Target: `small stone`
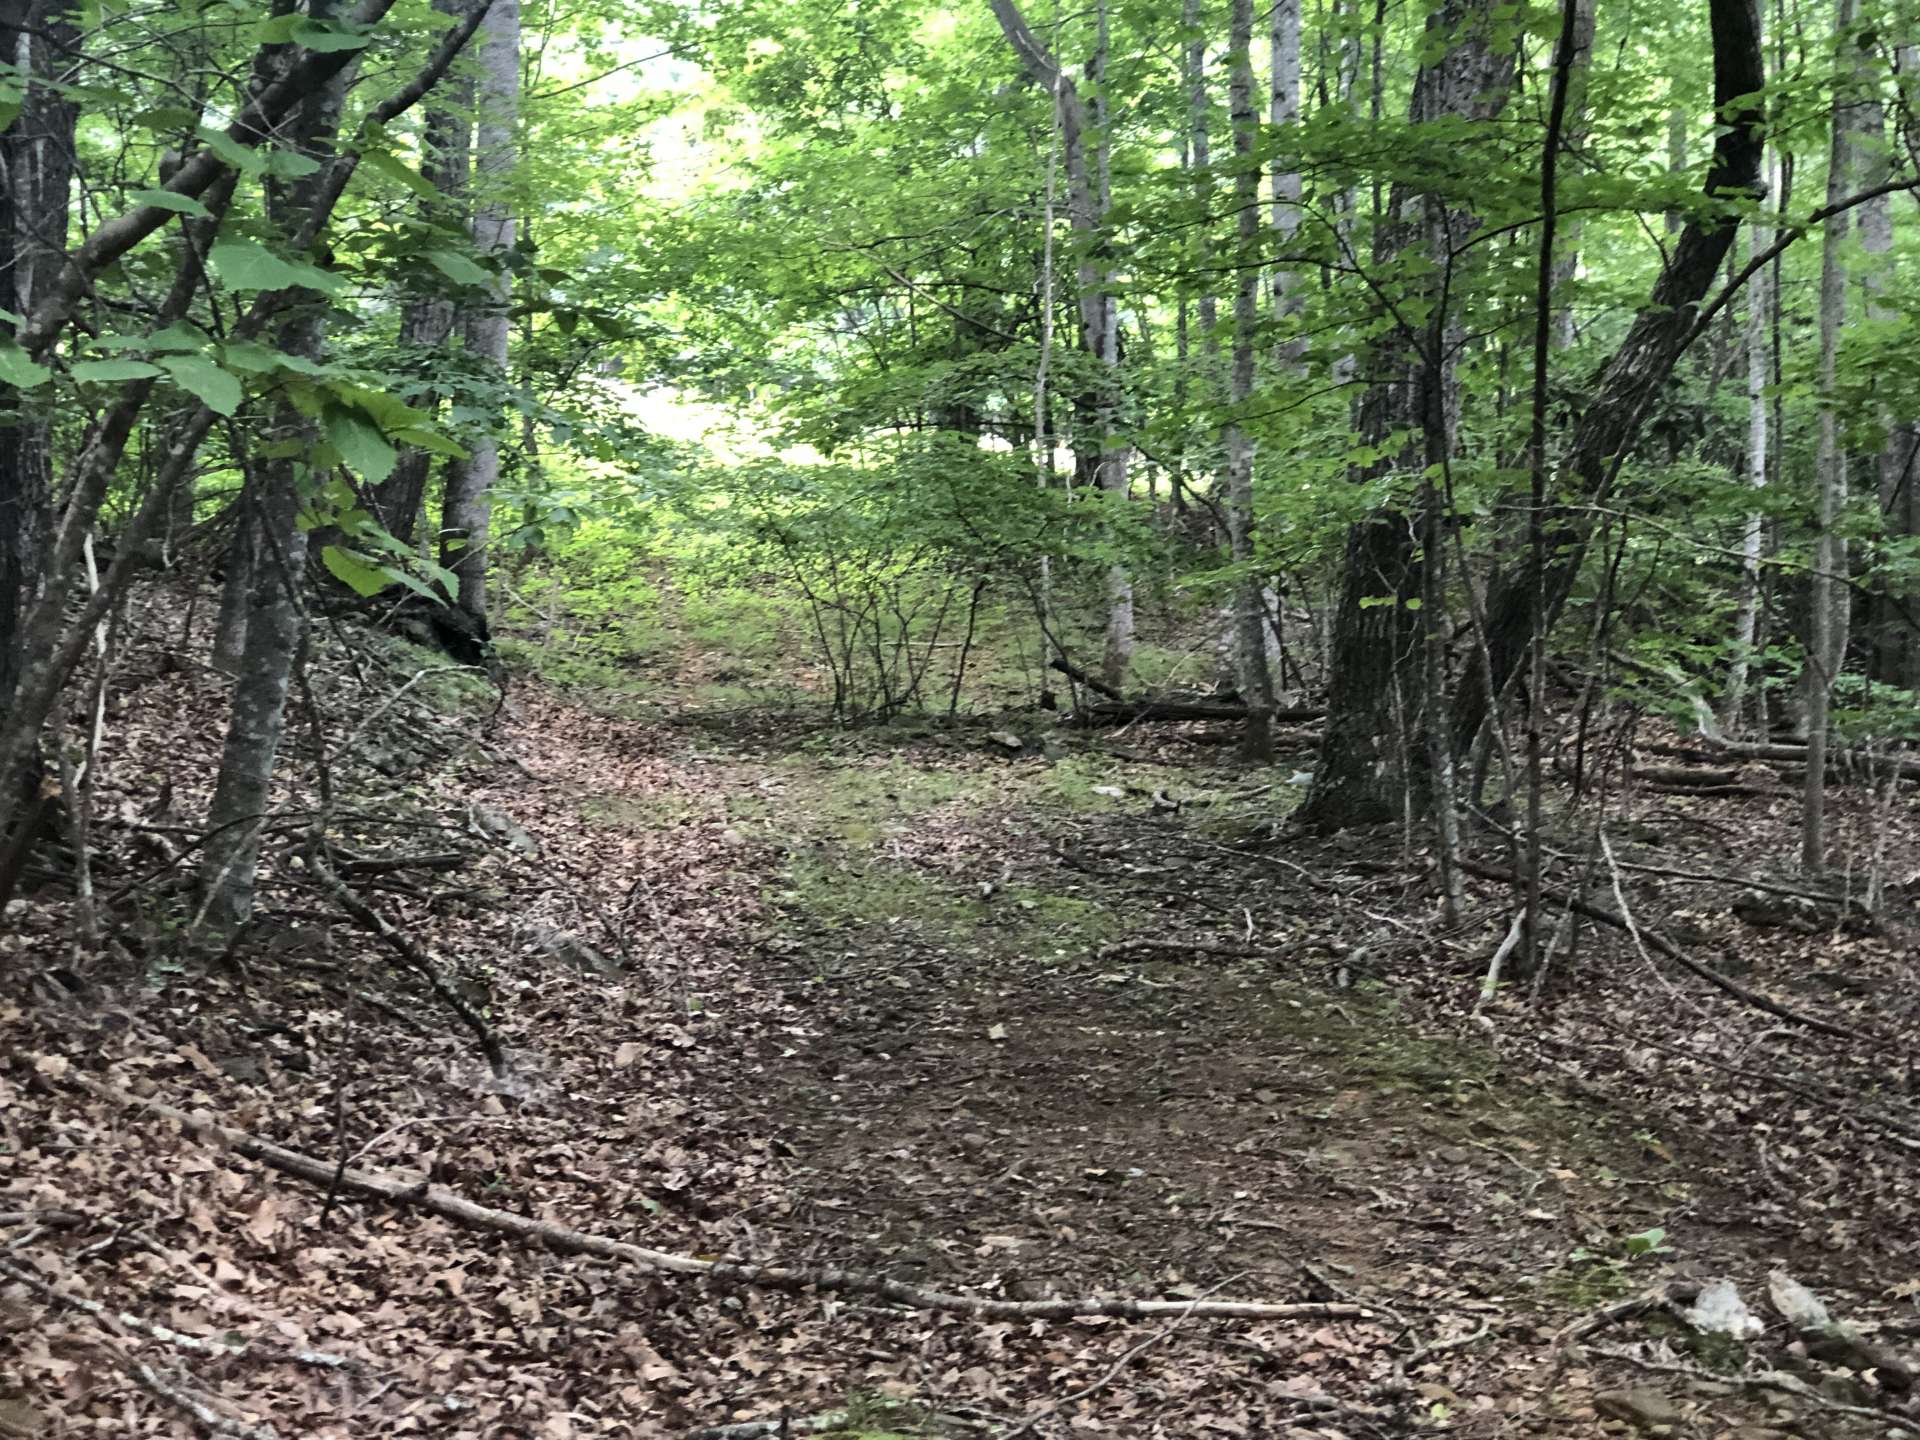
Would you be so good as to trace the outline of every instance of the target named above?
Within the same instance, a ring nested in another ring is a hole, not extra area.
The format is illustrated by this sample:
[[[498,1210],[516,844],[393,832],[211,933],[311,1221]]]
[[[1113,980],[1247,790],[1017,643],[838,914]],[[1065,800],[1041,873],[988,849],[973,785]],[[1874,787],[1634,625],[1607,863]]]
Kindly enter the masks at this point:
[[[1684,1423],[1684,1416],[1678,1407],[1663,1393],[1646,1387],[1634,1387],[1602,1392],[1595,1396],[1594,1409],[1602,1416],[1623,1421],[1645,1430],[1676,1426]]]

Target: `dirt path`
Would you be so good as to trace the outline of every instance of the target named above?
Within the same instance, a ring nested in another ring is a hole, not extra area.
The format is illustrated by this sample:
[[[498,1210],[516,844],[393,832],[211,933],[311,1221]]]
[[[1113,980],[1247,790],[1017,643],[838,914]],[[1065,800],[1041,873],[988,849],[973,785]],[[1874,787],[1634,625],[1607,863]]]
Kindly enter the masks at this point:
[[[1808,1243],[1856,1224],[1894,1268],[1912,1249],[1902,1230],[1866,1225],[1828,1189],[1816,1212],[1739,1191],[1747,1161],[1632,1074],[1583,1080],[1476,1026],[1443,1023],[1431,997],[1472,986],[1486,936],[1442,933],[1391,840],[1253,855],[1239,851],[1274,792],[1191,751],[1121,752],[1034,735],[1013,753],[973,729],[845,735],[609,717],[528,688],[481,742],[446,720],[439,778],[344,837],[374,853],[452,843],[469,853],[455,874],[369,878],[368,895],[439,956],[500,1031],[515,1073],[495,1081],[437,1002],[361,933],[315,914],[298,872],[267,886],[271,934],[228,966],[103,969],[79,1000],[0,1008],[0,1212],[62,1211],[61,1228],[0,1231],[0,1245],[63,1293],[194,1336],[247,1335],[253,1348],[212,1360],[0,1278],[0,1406],[0,1419],[59,1417],[39,1433],[190,1434],[181,1406],[128,1378],[126,1347],[258,1434],[634,1440],[794,1415],[844,1436],[1570,1436],[1652,1433],[1731,1440],[1883,1434],[1877,1425],[1670,1372],[1726,1364],[1671,1326],[1621,1325],[1581,1352],[1555,1350],[1560,1327],[1668,1277],[1732,1275],[1751,1297],[1781,1259],[1822,1284],[1863,1269]],[[482,1202],[682,1254],[862,1266],[933,1287],[1022,1300],[1088,1292],[1287,1301],[1356,1297],[1393,1311],[1392,1323],[995,1323],[704,1285],[597,1266],[389,1207],[324,1197],[65,1083],[74,1070],[248,1127],[304,1151],[436,1180]],[[196,710],[191,676],[169,679],[184,735]],[[303,1344],[343,1357],[343,1372],[288,1359]],[[1849,1315],[1901,1270],[1892,1268],[1844,1295]],[[1852,1188],[1870,1197],[1887,1177],[1863,1168]],[[1870,1376],[1834,1399],[1873,1402]]]
[[[702,752],[731,833],[760,866],[769,911],[753,969],[792,1020],[759,1036],[728,1099],[792,1156],[785,1198],[761,1229],[767,1243],[945,1288],[969,1285],[1025,1299],[1117,1288],[1167,1295],[1362,1296],[1393,1306],[1410,1328],[1399,1337],[1343,1326],[1249,1338],[1193,1326],[1084,1404],[1086,1422],[1128,1433],[1260,1433],[1287,1410],[1249,1408],[1249,1394],[1372,1394],[1409,1347],[1488,1334],[1417,1369],[1412,1416],[1348,1424],[1394,1429],[1416,1418],[1452,1433],[1604,1434],[1633,1424],[1602,1413],[1670,1425],[1672,1434],[1766,1436],[1767,1404],[1682,1383],[1668,1397],[1624,1365],[1553,1370],[1552,1334],[1596,1308],[1676,1273],[1762,1275],[1773,1257],[1678,1137],[1657,1135],[1601,1101],[1505,1072],[1491,1047],[1422,1028],[1393,990],[1330,956],[1311,883],[1220,847],[1235,821],[1207,802],[1245,787],[1233,773],[1147,767],[1091,753],[998,757],[975,737],[927,736],[815,754]],[[1025,1392],[1041,1404],[1117,1347],[1095,1345],[1064,1370],[1060,1348],[995,1340],[993,1366],[947,1370],[959,1393],[996,1405]],[[1187,940],[1248,956],[1131,949],[1137,942]],[[1829,1433],[1800,1414],[1792,1434]],[[1688,1235],[1684,1260],[1665,1238]]]

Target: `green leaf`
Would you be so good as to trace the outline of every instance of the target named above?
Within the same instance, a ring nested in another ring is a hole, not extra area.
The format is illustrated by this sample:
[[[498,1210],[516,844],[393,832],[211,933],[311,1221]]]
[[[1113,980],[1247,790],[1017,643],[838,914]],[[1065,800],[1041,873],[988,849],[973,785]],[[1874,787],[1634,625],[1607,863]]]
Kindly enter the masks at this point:
[[[386,589],[393,581],[386,568],[355,551],[336,545],[323,547],[321,558],[324,565],[336,578],[363,597],[372,597]]]
[[[230,417],[237,409],[243,394],[241,383],[232,375],[208,359],[195,355],[166,356],[160,362],[181,388],[193,394],[217,414]]]
[[[0,100],[0,129],[11,126],[20,113],[24,103],[20,99],[8,98]]]
[[[34,388],[46,382],[51,377],[51,371],[31,360],[24,350],[11,341],[0,342],[0,382],[22,390]]]
[[[208,338],[203,331],[183,322],[176,322],[160,330],[139,339],[138,347],[155,351],[198,352],[205,348]]]
[[[207,126],[200,126],[199,132],[202,142],[226,163],[245,174],[258,175],[265,170],[265,160],[254,148],[241,143],[225,133]]]
[[[486,286],[492,279],[485,270],[471,259],[454,251],[442,249],[426,252],[426,258],[444,275],[458,285],[471,286]]]
[[[334,294],[343,284],[340,278],[305,262],[284,259],[257,242],[234,240],[215,245],[209,253],[209,263],[222,280],[233,290],[273,291],[303,287]]]
[[[469,452],[451,438],[435,430],[417,426],[409,426],[390,431],[390,438],[431,452],[459,459],[467,458]]]
[[[291,27],[291,40],[310,50],[321,53],[333,53],[362,49],[371,43],[371,35],[353,33],[336,26],[302,18]]]
[[[439,194],[438,189],[416,170],[391,152],[373,148],[361,150],[360,159],[361,164],[403,185],[414,193],[426,198],[432,198]]]
[[[298,282],[293,266],[258,243],[247,241],[226,241],[214,246],[209,253],[209,262],[216,274],[231,288],[238,290],[278,290],[294,286]]]
[[[195,218],[212,219],[212,213],[198,200],[192,197],[161,189],[143,189],[132,192],[129,198],[139,204],[153,206]]]
[[[157,376],[163,373],[160,367],[143,361],[124,359],[108,359],[77,362],[70,367],[74,379],[91,382],[112,382],[129,381]]]
[[[325,421],[327,438],[347,465],[367,484],[377,484],[391,473],[397,461],[397,452],[378,427],[361,412],[340,405],[328,408]]]
[[[321,167],[319,162],[308,156],[295,151],[276,148],[266,152],[265,160],[267,172],[272,176],[283,179],[299,179],[317,172]]]

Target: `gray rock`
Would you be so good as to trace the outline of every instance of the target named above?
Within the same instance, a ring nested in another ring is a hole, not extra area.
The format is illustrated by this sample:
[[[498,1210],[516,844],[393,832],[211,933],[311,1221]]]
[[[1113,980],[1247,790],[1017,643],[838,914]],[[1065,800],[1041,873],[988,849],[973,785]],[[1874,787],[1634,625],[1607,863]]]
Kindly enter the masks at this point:
[[[1684,1424],[1684,1414],[1663,1392],[1646,1387],[1631,1387],[1601,1392],[1595,1396],[1594,1409],[1604,1417],[1624,1421],[1647,1431]]]

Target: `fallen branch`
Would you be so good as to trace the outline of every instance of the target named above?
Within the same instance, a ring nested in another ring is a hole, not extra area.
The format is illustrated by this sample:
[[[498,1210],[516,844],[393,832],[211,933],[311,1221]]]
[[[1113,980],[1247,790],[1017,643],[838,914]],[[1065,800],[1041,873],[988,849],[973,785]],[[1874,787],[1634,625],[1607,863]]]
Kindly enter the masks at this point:
[[[472,1031],[496,1078],[506,1078],[512,1071],[504,1051],[485,1020],[445,981],[436,962],[423,948],[391,924],[338,876],[327,858],[325,842],[309,846],[308,857],[314,875],[328,893],[349,915],[387,944],[408,968],[420,976],[434,992]]]
[[[1696,744],[1689,746],[1643,741],[1636,748],[1652,753],[1684,759],[1721,759],[1731,756],[1775,764],[1804,765],[1807,757],[1807,746],[1798,744],[1740,742],[1700,736]],[[1846,766],[1837,768],[1833,778],[1843,778],[1847,767],[1857,767],[1858,772],[1873,776],[1895,775],[1904,780],[1920,780],[1920,758],[1906,757],[1851,747],[1829,749],[1829,761],[1846,762]]]
[[[1592,1352],[1652,1373],[1685,1377],[1696,1384],[1719,1387],[1731,1384],[1751,1389],[1765,1389],[1792,1395],[1817,1408],[1831,1413],[1870,1417],[1876,1423],[1907,1434],[1920,1435],[1920,1425],[1879,1407],[1850,1404],[1830,1399],[1798,1376],[1775,1370],[1754,1374],[1727,1374],[1686,1365],[1659,1361],[1628,1350],[1597,1347]]]
[[[184,1410],[203,1428],[215,1434],[235,1437],[239,1440],[278,1440],[278,1435],[271,1425],[251,1426],[221,1415],[196,1396],[161,1379],[152,1368],[136,1360],[128,1359],[126,1363],[129,1371],[140,1384],[150,1392]]]
[[[1126,698],[1123,692],[1101,680],[1061,657],[1057,657],[1049,662],[1048,668],[1063,674],[1079,684],[1114,701],[1125,703]]]
[[[1211,942],[1150,939],[1134,939],[1114,942],[1099,948],[1096,952],[1096,958],[1103,960],[1134,952],[1166,952],[1208,955],[1224,958],[1242,958],[1275,957],[1281,955],[1282,951]]]
[[[1860,1030],[1797,1011],[1745,986],[1730,977],[1692,958],[1666,937],[1640,926],[1637,935],[1648,947],[1727,994],[1747,1004],[1782,1019],[1837,1038],[1890,1045],[1892,1038],[1878,1032]],[[1631,934],[1635,931],[1626,918],[1556,885],[1543,884],[1543,892],[1584,916]],[[1463,857],[1458,860],[1461,869],[1480,878],[1511,886],[1523,883],[1512,871]]]
[[[1082,707],[1075,714],[1081,724],[1094,725],[1115,724],[1139,721],[1246,721],[1248,708],[1240,704],[1143,698],[1129,701],[1110,701]],[[1290,707],[1273,710],[1268,718],[1275,724],[1308,722],[1325,718],[1324,707]]]
[[[211,1139],[229,1150],[324,1189],[337,1181],[341,1192],[420,1209],[462,1226],[507,1235],[561,1254],[585,1255],[647,1272],[702,1278],[720,1284],[752,1286],[791,1292],[820,1292],[877,1296],[911,1309],[1007,1320],[1066,1320],[1100,1317],[1139,1319],[1184,1316],[1213,1319],[1374,1321],[1380,1316],[1361,1304],[1208,1302],[1090,1297],[1031,1301],[1010,1301],[921,1289],[879,1274],[830,1267],[801,1268],[706,1260],[654,1250],[509,1211],[479,1205],[450,1190],[421,1179],[408,1183],[318,1159],[150,1099],[134,1096],[86,1076],[73,1077],[90,1092],[124,1106],[147,1110],[178,1123],[189,1136]]]
[[[0,1274],[33,1290],[52,1303],[79,1309],[116,1325],[198,1355],[226,1358],[250,1356],[280,1360],[318,1368],[345,1369],[357,1364],[352,1359],[322,1351],[261,1346],[254,1342],[189,1335],[124,1311],[113,1310],[98,1301],[68,1293],[24,1269],[0,1259]]]

